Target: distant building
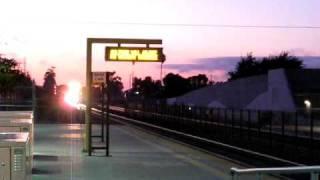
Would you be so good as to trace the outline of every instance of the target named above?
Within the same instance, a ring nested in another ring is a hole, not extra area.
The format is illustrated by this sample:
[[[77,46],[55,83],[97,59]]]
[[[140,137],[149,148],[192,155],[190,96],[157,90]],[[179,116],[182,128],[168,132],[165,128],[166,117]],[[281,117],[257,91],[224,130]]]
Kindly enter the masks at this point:
[[[268,74],[239,79],[233,81],[205,87],[188,93],[179,97],[171,98],[166,101],[170,104],[183,104],[191,106],[197,106],[223,108],[246,109],[264,110],[285,111],[295,111],[296,109],[305,108],[305,101],[309,101],[312,108],[320,108],[320,69],[311,69],[293,70],[277,69],[275,70],[270,70]]]

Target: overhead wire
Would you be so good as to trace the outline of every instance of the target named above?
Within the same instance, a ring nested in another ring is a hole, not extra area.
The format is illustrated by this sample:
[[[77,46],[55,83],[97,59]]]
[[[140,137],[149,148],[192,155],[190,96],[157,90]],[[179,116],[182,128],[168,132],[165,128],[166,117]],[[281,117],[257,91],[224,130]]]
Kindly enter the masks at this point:
[[[131,22],[101,22],[89,21],[83,23],[90,24],[99,24],[118,25],[125,25],[144,26],[167,26],[186,27],[206,27],[211,28],[209,27],[216,28],[244,28],[273,29],[320,29],[320,26],[306,25],[251,25],[231,24],[202,24],[174,23],[149,23]]]

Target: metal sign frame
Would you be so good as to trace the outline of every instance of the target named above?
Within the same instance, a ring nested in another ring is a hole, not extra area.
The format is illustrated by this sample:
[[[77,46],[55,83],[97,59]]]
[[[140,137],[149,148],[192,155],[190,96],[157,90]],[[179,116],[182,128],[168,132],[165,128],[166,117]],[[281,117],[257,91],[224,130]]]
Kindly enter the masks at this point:
[[[86,102],[85,123],[85,144],[84,151],[87,151],[89,156],[93,155],[92,154],[92,142],[91,138],[92,132],[92,125],[91,121],[92,113],[92,88],[91,90],[92,84],[92,52],[93,44],[117,44],[119,48],[122,44],[145,44],[147,48],[151,45],[160,45],[162,44],[162,40],[156,39],[130,39],[108,38],[87,38],[86,46],[86,99],[85,97]],[[109,100],[106,105],[109,106]],[[110,119],[107,119],[107,124],[109,120]],[[107,153],[109,153],[108,149],[107,148]],[[110,114],[109,113],[107,110],[107,114]],[[108,110],[108,106],[107,109]]]

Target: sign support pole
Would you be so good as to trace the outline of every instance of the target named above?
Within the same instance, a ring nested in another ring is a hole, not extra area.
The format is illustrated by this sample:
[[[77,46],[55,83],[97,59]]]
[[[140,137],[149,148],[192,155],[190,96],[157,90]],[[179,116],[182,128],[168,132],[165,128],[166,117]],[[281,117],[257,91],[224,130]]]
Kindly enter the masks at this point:
[[[105,115],[106,117],[105,112],[106,112],[105,110],[106,106],[105,99],[105,84],[101,84],[101,93],[102,97],[101,101],[102,109],[102,113],[101,128],[101,142],[104,142],[104,127],[105,129],[104,125],[105,126],[104,120],[105,122]]]
[[[88,154],[90,157],[92,153],[91,150],[91,115],[92,99],[91,94],[92,94],[91,90],[92,92],[91,86],[92,88],[92,43],[90,39],[87,39],[86,61],[86,104],[85,123],[85,146],[84,151],[89,153]]]
[[[110,111],[110,74],[108,71],[106,75],[107,77],[106,81],[107,87],[107,94],[106,111],[106,140],[105,138],[106,142],[106,155],[107,157],[111,155],[109,154],[110,144],[110,113],[109,115]]]

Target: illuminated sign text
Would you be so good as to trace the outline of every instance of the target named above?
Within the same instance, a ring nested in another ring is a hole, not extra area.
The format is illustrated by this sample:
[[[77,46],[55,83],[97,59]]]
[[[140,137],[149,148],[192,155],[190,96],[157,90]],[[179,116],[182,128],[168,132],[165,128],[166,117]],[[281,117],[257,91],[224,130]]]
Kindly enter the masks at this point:
[[[143,62],[163,62],[164,60],[164,56],[162,50],[162,48],[144,48],[126,47],[107,47],[106,50],[106,60],[109,61],[124,61]]]

